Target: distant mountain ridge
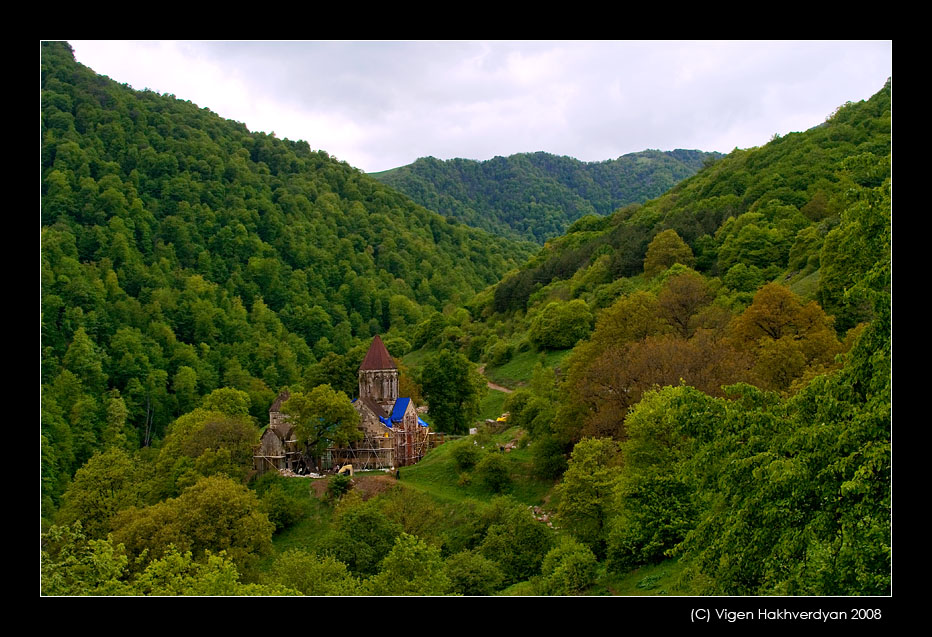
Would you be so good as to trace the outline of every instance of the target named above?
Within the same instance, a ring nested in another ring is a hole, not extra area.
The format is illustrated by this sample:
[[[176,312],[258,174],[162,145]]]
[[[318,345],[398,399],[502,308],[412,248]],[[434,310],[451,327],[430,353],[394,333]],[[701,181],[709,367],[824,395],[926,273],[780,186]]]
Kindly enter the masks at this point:
[[[722,157],[721,153],[679,149],[671,151],[647,150],[600,162],[588,162],[544,152],[524,153],[482,161],[464,159],[440,160],[433,157],[420,158],[412,164],[370,175],[380,181],[404,193],[423,206],[469,225],[511,238],[531,240],[540,243],[564,233],[574,221],[588,214],[606,215],[625,205],[644,202],[662,194],[684,179],[696,173],[707,163]]]

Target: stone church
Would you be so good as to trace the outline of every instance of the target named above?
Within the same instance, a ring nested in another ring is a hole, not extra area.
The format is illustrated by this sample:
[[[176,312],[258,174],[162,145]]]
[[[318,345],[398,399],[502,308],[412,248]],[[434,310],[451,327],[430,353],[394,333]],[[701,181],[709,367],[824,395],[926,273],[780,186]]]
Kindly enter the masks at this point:
[[[355,470],[392,468],[414,464],[430,449],[432,436],[428,424],[418,416],[413,401],[406,397],[399,397],[399,371],[378,334],[374,338],[358,372],[358,396],[352,403],[360,416],[363,439],[345,448],[330,448],[321,460],[321,469],[329,469],[351,463]],[[270,424],[263,436],[255,456],[255,468],[261,472],[271,469],[305,471],[310,461],[300,453],[292,428],[279,408],[288,398],[287,392],[282,392],[270,408]]]
[[[356,454],[357,462],[368,456],[379,456],[371,458],[369,463],[398,467],[416,463],[429,449],[430,433],[428,424],[418,417],[413,401],[406,397],[399,397],[399,372],[380,337],[376,335],[359,369],[359,396],[353,403],[361,417],[364,440],[356,445],[358,451],[366,449],[368,453]],[[338,460],[351,455],[340,452]]]

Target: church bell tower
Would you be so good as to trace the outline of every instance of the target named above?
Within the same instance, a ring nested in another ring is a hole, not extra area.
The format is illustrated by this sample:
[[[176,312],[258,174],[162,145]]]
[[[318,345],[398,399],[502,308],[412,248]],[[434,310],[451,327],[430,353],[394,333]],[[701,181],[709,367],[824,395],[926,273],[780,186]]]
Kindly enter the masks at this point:
[[[398,388],[399,372],[380,337],[376,335],[359,369],[358,375],[359,383],[359,396],[371,399],[377,403],[390,413],[398,397]]]

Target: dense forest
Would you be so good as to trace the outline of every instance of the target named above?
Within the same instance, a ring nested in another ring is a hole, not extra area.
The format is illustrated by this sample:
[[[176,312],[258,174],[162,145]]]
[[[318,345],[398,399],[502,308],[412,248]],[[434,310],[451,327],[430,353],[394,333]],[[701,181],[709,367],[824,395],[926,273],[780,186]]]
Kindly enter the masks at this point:
[[[174,96],[132,90],[81,66],[65,43],[44,43],[42,51],[42,327],[41,337],[42,593],[49,595],[642,595],[884,595],[890,593],[891,224],[890,157],[891,81],[868,101],[845,104],[818,126],[713,160],[657,198],[604,211],[601,193],[564,233],[541,246],[494,236],[435,213],[310,145],[256,133]],[[464,434],[481,420],[478,432],[441,445],[398,475],[310,479],[253,474],[252,452],[278,390],[290,389],[307,428],[325,429],[355,393],[356,371],[374,334],[381,334],[401,370],[402,393],[429,407],[428,420],[448,434]],[[563,160],[538,152],[520,160]],[[486,390],[487,379],[509,391]]]
[[[44,494],[53,504],[72,475],[104,441],[111,405],[122,404],[121,426],[134,445],[162,437],[168,424],[218,387],[236,387],[252,396],[254,415],[261,418],[280,387],[299,382],[328,354],[344,355],[358,345],[364,350],[373,334],[396,335],[449,304],[460,304],[531,255],[532,246],[493,237],[439,216],[307,144],[254,133],[193,104],[149,91],[133,91],[76,63],[67,44],[46,42],[42,51],[42,356],[44,463]]]
[[[520,154],[480,161],[461,159],[441,161],[431,157],[418,159],[412,164],[371,175],[380,181],[406,194],[421,205],[474,227],[508,237],[539,242],[563,234],[574,221],[588,214],[606,215],[627,204],[640,203],[663,194],[679,181],[696,173],[707,162],[715,161],[721,154],[679,149],[672,151],[647,150],[600,162],[584,162],[568,157],[541,152]]]

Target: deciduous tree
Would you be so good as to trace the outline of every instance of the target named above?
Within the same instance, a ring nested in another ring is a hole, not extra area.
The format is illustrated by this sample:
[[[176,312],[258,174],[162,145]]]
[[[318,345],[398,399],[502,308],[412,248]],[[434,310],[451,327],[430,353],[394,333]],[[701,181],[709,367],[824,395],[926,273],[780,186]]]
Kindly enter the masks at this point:
[[[350,442],[362,439],[362,434],[359,430],[360,416],[345,393],[335,390],[329,385],[319,385],[308,393],[300,392],[292,393],[289,399],[282,405],[282,413],[287,414],[294,426],[295,435],[308,454],[317,458],[330,446],[347,446]]]

